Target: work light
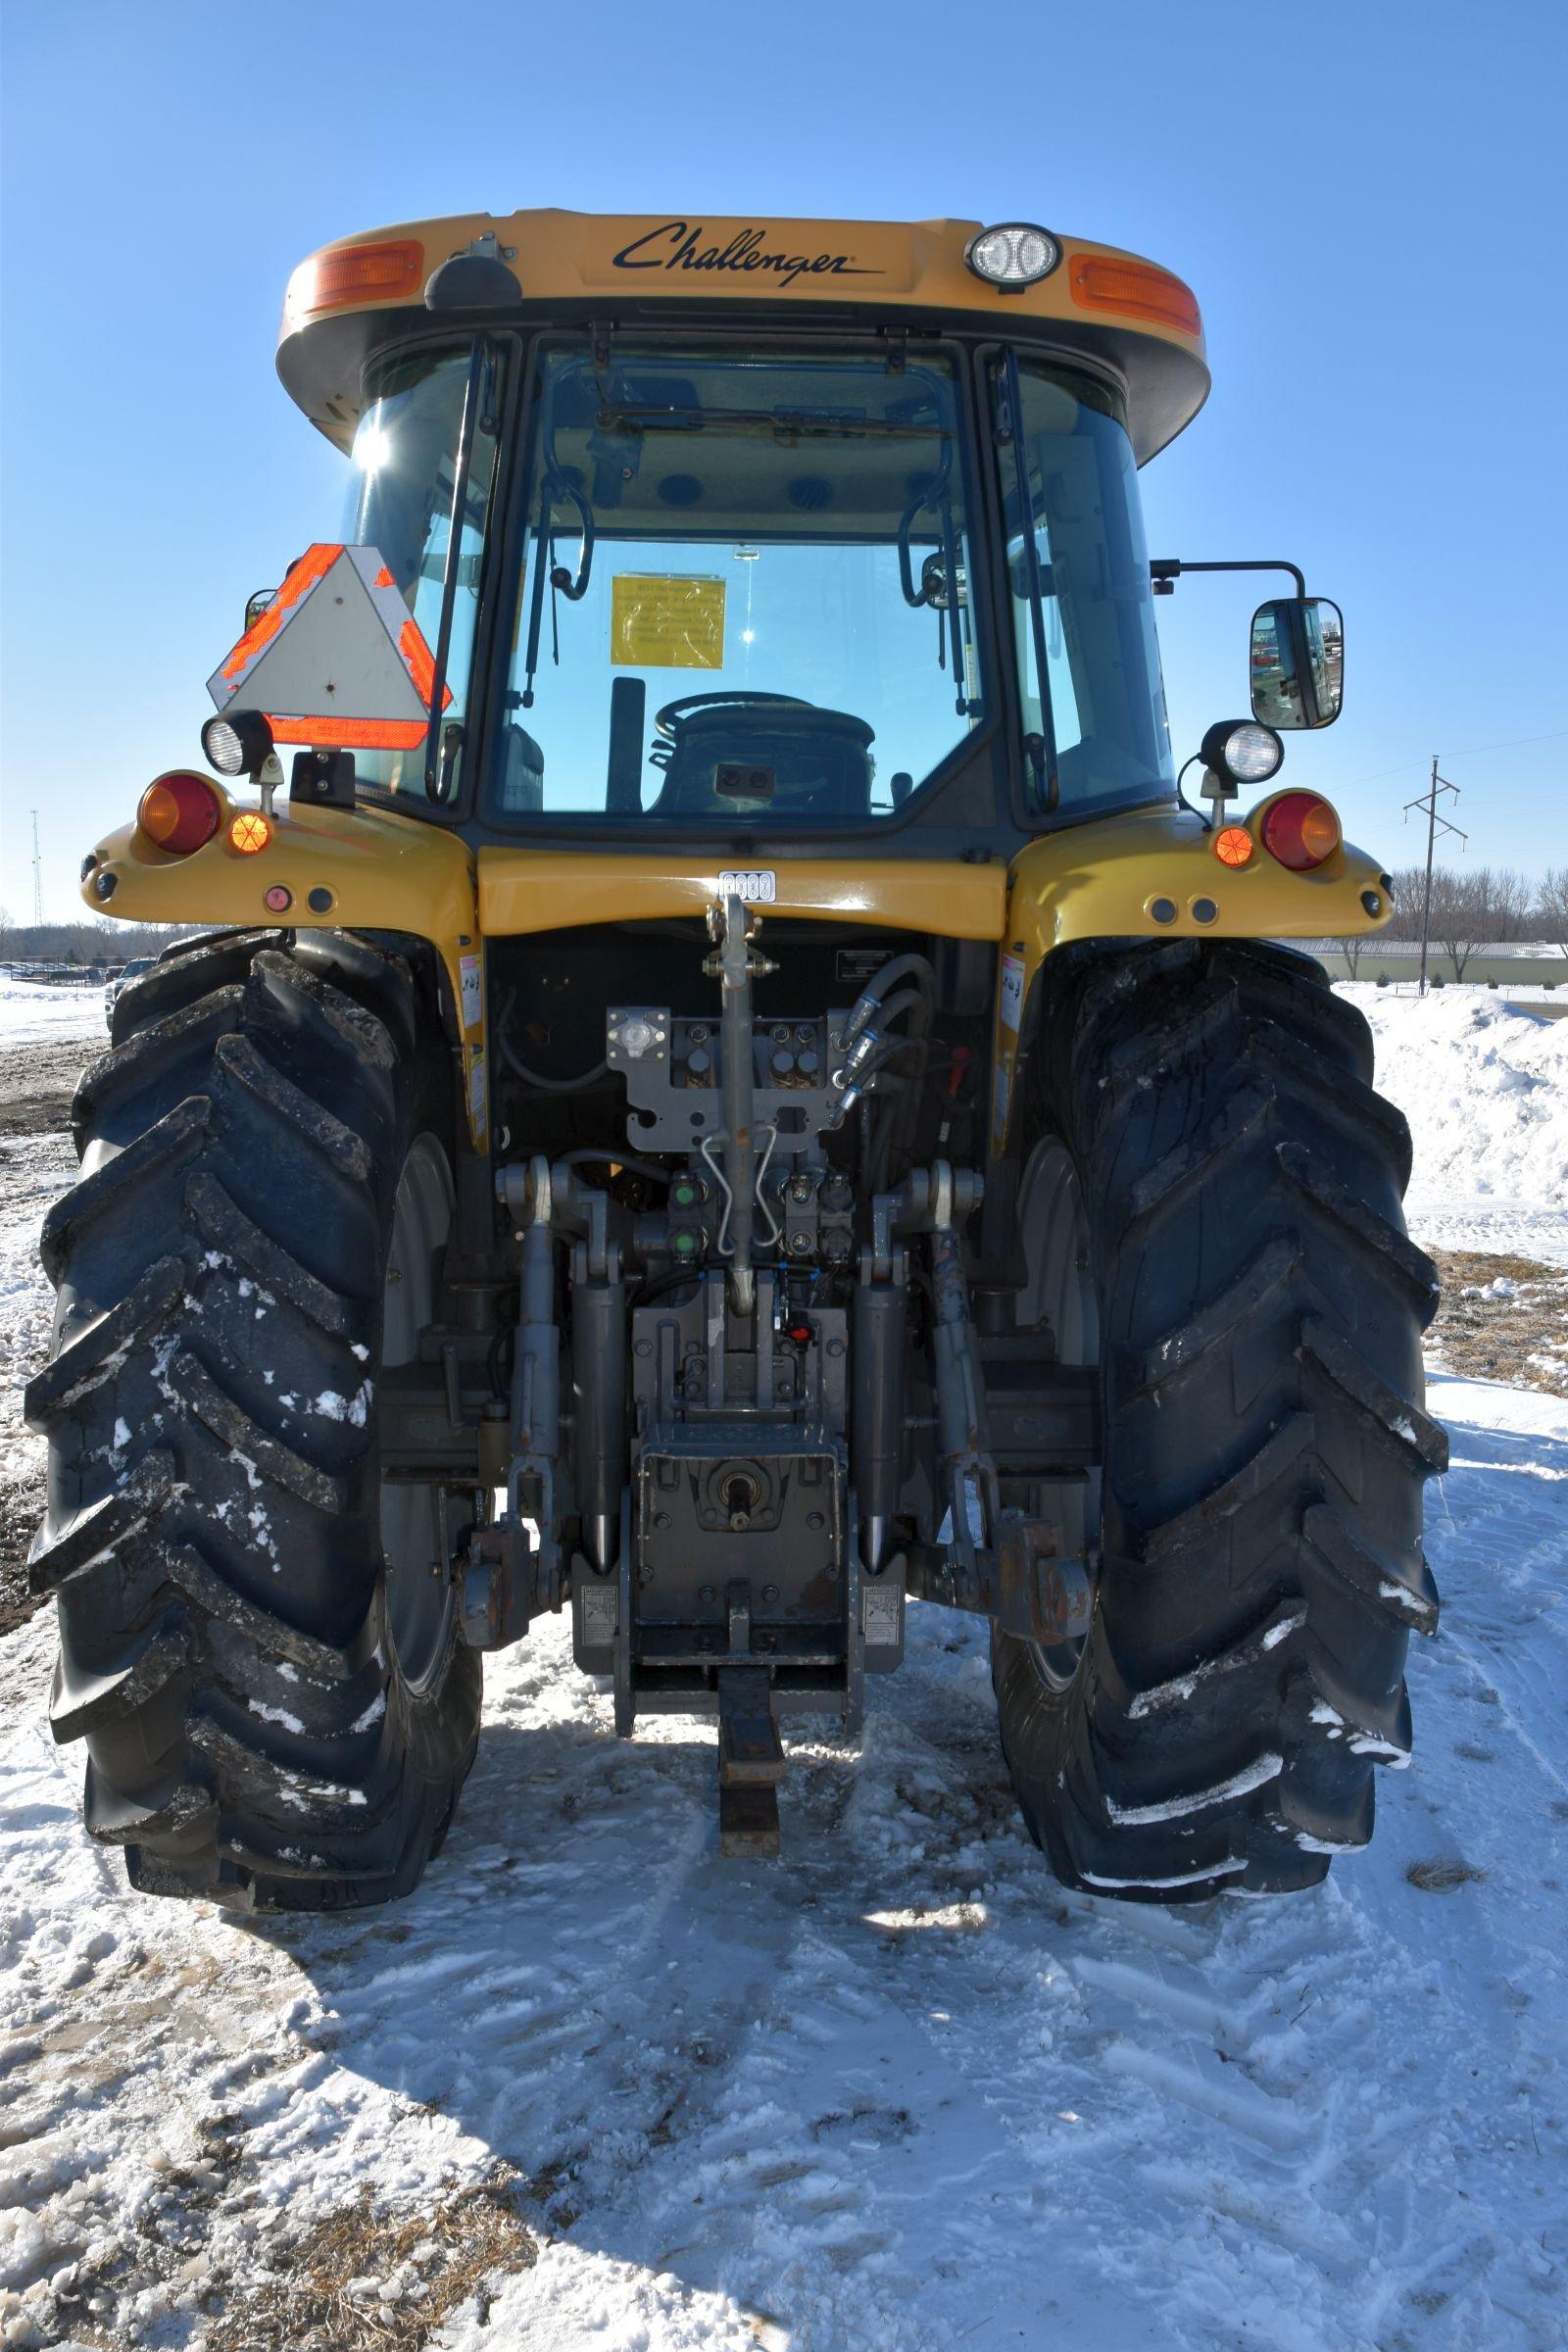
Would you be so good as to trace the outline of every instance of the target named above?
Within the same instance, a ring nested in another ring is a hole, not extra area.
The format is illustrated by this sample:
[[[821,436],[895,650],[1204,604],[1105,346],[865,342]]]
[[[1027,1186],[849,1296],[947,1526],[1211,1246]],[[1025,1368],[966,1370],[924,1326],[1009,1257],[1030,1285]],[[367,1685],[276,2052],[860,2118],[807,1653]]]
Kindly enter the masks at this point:
[[[1049,275],[1057,266],[1061,257],[1059,243],[1048,232],[1035,224],[1012,222],[985,228],[972,239],[964,252],[967,266],[983,279],[1004,291],[1020,291]]]
[[[1279,736],[1272,728],[1253,722],[1221,722],[1209,727],[1201,741],[1200,756],[1206,769],[1227,775],[1236,784],[1257,784],[1271,779],[1282,763],[1285,749]]]
[[[257,775],[274,749],[272,730],[264,712],[238,710],[208,719],[201,731],[203,753],[210,765],[222,776]]]

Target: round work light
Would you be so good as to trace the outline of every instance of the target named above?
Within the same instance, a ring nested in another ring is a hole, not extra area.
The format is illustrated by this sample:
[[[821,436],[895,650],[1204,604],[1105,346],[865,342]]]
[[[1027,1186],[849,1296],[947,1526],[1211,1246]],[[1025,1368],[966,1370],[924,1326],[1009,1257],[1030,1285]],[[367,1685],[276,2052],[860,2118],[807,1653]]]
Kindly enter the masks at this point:
[[[257,775],[274,748],[271,726],[264,713],[253,710],[232,710],[209,719],[201,729],[202,752],[212,767],[222,776]]]
[[[1273,729],[1250,720],[1238,722],[1217,722],[1205,732],[1199,754],[1206,769],[1224,774],[1237,784],[1256,784],[1269,780],[1278,770],[1285,755],[1282,740]]]

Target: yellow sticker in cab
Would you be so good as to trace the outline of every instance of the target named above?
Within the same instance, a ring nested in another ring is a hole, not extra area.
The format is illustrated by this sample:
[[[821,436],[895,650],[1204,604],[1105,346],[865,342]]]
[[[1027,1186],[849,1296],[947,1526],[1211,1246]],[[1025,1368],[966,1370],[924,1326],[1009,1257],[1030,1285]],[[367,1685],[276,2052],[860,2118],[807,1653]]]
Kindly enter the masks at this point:
[[[623,666],[720,669],[724,661],[725,581],[717,576],[622,574],[612,579],[611,645],[611,663]]]

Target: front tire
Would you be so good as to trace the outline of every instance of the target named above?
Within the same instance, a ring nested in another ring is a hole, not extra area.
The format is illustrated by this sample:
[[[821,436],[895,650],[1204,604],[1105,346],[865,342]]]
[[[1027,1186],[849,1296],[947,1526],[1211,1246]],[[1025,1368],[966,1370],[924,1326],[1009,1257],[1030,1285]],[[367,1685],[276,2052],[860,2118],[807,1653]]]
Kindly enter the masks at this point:
[[[27,1419],[49,1438],[48,1512],[31,1554],[34,1589],[58,1594],[61,1649],[49,1712],[56,1739],[86,1741],[85,1822],[95,1838],[123,1845],[130,1884],[145,1892],[215,1895],[263,1908],[346,1908],[407,1893],[439,1844],[477,1743],[481,1666],[460,1640],[428,1490],[382,1486],[374,1404],[381,1364],[406,1360],[432,1308],[435,1257],[450,1218],[444,1044],[407,963],[345,935],[225,934],[176,950],[120,996],[112,1049],[80,1081],[73,1115],[84,1175],[46,1219],[41,1253],[59,1294],[51,1360],[27,1391]]]
[[[1404,1119],[1373,1091],[1367,1025],[1304,956],[1250,944],[1174,943],[1145,950],[1067,950],[1047,966],[1024,1116],[1032,1143],[1019,1201],[1033,1311],[1052,1321],[1062,1359],[1100,1365],[1103,1439],[1101,1482],[1067,1498],[1063,1536],[1098,1551],[1098,1606],[1089,1636],[1054,1652],[1000,1636],[992,1652],[1003,1744],[1026,1820],[1064,1883],[1098,1892],[1166,1902],[1303,1887],[1372,1835],[1372,1765],[1407,1762],[1411,1728],[1402,1671],[1410,1629],[1433,1630],[1438,1600],[1420,1545],[1421,1482],[1446,1462],[1445,1438],[1423,1412],[1421,1337],[1438,1296],[1432,1263],[1406,1239],[1400,1201],[1410,1163]]]

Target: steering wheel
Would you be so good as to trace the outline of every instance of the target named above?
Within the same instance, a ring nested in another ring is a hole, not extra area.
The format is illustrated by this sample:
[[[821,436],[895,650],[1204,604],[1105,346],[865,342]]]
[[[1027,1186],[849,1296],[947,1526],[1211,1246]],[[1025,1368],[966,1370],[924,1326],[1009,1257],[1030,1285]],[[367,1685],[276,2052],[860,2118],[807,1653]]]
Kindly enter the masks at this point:
[[[756,691],[734,690],[688,696],[668,703],[655,713],[654,725],[662,735],[673,738],[681,720],[698,710],[727,706],[743,709],[758,707],[781,707],[814,710],[815,706],[801,698],[781,694]]]

